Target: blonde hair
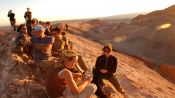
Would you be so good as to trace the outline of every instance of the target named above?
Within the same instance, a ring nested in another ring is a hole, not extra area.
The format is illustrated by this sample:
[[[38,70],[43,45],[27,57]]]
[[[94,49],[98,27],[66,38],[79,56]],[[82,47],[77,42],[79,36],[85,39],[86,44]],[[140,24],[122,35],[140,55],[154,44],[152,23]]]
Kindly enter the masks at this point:
[[[65,60],[72,61],[74,59],[78,58],[78,56],[76,52],[71,50],[66,50],[68,51],[64,51],[62,54],[61,59],[62,62],[67,61]]]
[[[112,45],[109,43],[108,43],[104,45],[103,50],[104,51],[106,49],[108,49],[111,53],[112,49]]]

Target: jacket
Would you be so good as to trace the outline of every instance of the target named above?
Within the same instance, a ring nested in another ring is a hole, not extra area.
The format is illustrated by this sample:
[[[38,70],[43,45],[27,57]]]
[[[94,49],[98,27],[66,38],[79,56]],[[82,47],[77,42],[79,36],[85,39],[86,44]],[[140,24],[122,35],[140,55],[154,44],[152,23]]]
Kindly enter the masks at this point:
[[[104,54],[100,56],[99,56],[96,61],[94,72],[94,76],[96,77],[107,78],[112,77],[115,72],[116,72],[117,66],[117,58],[115,56],[111,55],[107,58],[106,58]],[[100,71],[101,69],[105,69],[109,71],[106,73],[101,73]]]

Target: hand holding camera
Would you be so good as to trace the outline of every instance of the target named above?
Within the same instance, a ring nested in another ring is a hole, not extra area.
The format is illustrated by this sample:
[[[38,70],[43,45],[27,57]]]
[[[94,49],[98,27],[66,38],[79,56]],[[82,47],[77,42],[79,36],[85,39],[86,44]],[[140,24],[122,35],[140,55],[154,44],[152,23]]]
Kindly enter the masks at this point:
[[[90,79],[92,81],[93,76],[93,72],[91,67],[87,67],[89,68],[83,73],[84,79]]]

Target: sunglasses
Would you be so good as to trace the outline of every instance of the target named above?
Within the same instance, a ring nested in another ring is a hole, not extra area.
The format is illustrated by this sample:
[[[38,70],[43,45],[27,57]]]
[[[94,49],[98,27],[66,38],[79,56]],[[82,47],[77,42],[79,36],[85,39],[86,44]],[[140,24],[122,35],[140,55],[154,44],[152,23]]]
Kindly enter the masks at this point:
[[[107,49],[102,50],[105,52],[111,52]]]

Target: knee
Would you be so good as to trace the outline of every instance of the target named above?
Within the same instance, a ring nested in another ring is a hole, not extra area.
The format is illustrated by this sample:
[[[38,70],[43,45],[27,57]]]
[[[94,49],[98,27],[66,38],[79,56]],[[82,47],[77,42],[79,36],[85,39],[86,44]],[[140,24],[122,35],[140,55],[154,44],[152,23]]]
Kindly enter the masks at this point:
[[[94,84],[92,83],[88,85],[87,88],[94,93],[96,92],[97,88],[98,87]]]

